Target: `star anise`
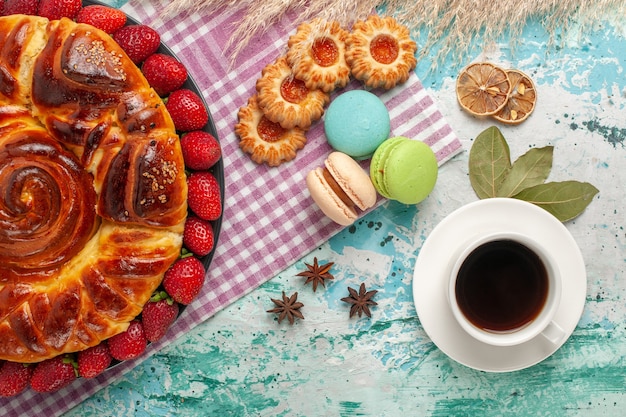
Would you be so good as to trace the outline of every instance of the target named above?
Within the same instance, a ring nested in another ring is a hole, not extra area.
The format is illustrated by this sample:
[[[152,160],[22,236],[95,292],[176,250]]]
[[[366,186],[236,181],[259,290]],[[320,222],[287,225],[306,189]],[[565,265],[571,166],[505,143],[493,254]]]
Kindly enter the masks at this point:
[[[350,296],[342,298],[341,300],[347,303],[351,304],[350,315],[352,317],[357,314],[360,318],[364,314],[369,317],[371,317],[371,314],[369,306],[372,305],[376,305],[378,304],[370,299],[379,291],[375,290],[366,292],[366,288],[364,282],[360,286],[358,294],[355,289],[348,287],[348,289]]]
[[[319,265],[316,257],[314,257],[314,261],[313,265],[305,263],[308,270],[303,272],[298,273],[297,276],[303,277],[307,278],[305,285],[312,281],[313,291],[315,292],[319,283],[325,288],[325,280],[330,280],[334,279],[334,276],[328,272],[335,263],[331,262],[321,265]]]
[[[282,300],[276,299],[270,299],[276,306],[276,308],[266,311],[269,313],[275,313],[279,314],[278,323],[280,323],[283,319],[287,318],[290,324],[293,325],[296,317],[304,320],[303,314],[298,310],[304,306],[302,302],[297,302],[298,293],[296,291],[291,297],[287,297],[284,291],[282,293]]]

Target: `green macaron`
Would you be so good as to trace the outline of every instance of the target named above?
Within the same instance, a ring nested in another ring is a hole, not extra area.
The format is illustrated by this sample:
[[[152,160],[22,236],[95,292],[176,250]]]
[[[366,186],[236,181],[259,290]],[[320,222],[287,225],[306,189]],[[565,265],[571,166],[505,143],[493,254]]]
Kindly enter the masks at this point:
[[[438,165],[436,157],[431,148],[423,142],[418,140],[412,140],[406,137],[399,136],[388,139],[379,146],[372,157],[370,168],[370,177],[375,188],[382,196],[406,204],[417,204],[426,198],[434,188],[438,174]]]

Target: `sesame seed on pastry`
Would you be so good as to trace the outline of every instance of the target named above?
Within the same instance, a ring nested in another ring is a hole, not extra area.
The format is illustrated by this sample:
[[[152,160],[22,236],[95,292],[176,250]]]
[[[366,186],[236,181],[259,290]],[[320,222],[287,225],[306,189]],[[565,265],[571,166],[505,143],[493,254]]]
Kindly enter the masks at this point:
[[[183,155],[173,121],[163,103],[138,68],[110,35],[89,25],[77,23],[67,18],[51,21],[43,17],[16,14],[0,17],[0,208],[0,361],[34,363],[86,349],[126,330],[161,283],[165,272],[180,255],[184,225],[187,215],[187,188]]]

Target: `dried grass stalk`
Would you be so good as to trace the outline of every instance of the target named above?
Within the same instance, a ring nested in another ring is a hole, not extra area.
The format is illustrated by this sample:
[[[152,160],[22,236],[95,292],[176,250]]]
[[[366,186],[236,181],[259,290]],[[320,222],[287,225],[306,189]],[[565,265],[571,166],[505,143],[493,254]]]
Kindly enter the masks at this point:
[[[596,23],[612,16],[626,14],[626,2],[622,0],[455,0],[173,0],[163,11],[163,16],[171,16],[182,13],[213,12],[228,9],[235,11],[243,11],[243,16],[229,40],[226,50],[234,61],[254,36],[263,34],[268,28],[289,13],[293,13],[297,23],[316,17],[337,21],[349,29],[354,21],[366,18],[374,9],[393,13],[400,22],[407,25],[418,35],[423,34],[426,40],[420,49],[419,58],[427,57],[433,49],[439,49],[433,60],[434,67],[451,54],[462,61],[474,44],[487,48],[505,34],[510,34],[511,40],[519,39],[525,25],[531,17],[540,20],[554,41],[556,32],[565,32],[575,25],[581,33],[589,29]]]
[[[550,44],[555,44],[557,32],[563,34],[576,27],[579,35],[589,30],[598,22],[609,19],[614,14],[623,15],[626,11],[626,3],[622,0],[498,0],[439,0],[427,1],[387,0],[387,7],[391,10],[398,10],[396,17],[405,24],[419,31],[425,30],[426,41],[420,52],[420,59],[426,56],[438,46],[438,53],[433,59],[434,67],[451,54],[459,61],[463,61],[472,45],[478,45],[486,49],[507,34],[513,42],[520,40],[522,31],[527,22],[533,18],[541,22],[550,36]]]
[[[232,62],[242,52],[254,36],[261,35],[272,25],[282,19],[286,14],[291,13],[296,17],[296,23],[307,21],[314,17],[318,17],[328,20],[336,20],[345,27],[351,27],[354,21],[365,18],[374,11],[376,6],[380,4],[381,0],[235,0],[174,0],[161,12],[162,16],[171,16],[182,13],[207,12],[213,12],[228,9],[233,12],[243,11],[243,16],[229,39],[225,49],[230,55]]]

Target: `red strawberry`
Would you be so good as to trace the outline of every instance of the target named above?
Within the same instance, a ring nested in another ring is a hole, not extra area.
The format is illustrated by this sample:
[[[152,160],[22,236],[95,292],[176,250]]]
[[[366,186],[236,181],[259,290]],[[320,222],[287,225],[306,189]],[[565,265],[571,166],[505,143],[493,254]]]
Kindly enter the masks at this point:
[[[166,107],[170,114],[174,122],[176,129],[180,131],[187,132],[202,129],[208,121],[208,113],[200,97],[192,91],[187,89],[180,89],[171,93],[166,103]]]
[[[145,77],[157,93],[162,97],[182,87],[188,76],[186,67],[179,61],[173,57],[165,54],[156,53],[149,56],[142,65],[142,70]]]
[[[125,26],[127,18],[125,13],[118,9],[101,5],[88,5],[79,11],[76,20],[79,23],[84,23],[89,24],[107,33],[111,34]]]
[[[70,357],[65,355],[61,355],[41,362],[35,366],[30,382],[31,388],[37,392],[46,393],[56,391],[68,385],[77,378],[76,365]]]
[[[190,169],[195,170],[206,170],[212,167],[221,157],[221,151],[220,144],[214,136],[204,131],[194,131],[182,136],[181,141],[182,152],[186,166]]]
[[[16,395],[23,391],[28,385],[34,367],[26,364],[5,361],[0,368],[0,396],[4,397],[8,397]]]
[[[4,7],[2,10],[2,15],[20,14],[33,15],[37,15],[39,4],[39,0],[5,0],[4,3]]]
[[[77,354],[78,370],[79,375],[85,378],[92,378],[97,376],[107,369],[107,368],[113,360],[106,342],[102,342],[99,344],[82,351]]]
[[[148,303],[144,307],[142,314],[142,321],[147,339],[152,342],[155,342],[163,337],[171,325],[177,318],[179,311],[179,305],[164,291],[160,291],[155,293]]]
[[[187,179],[188,189],[188,203],[189,207],[196,215],[202,219],[210,221],[216,220],[220,217],[222,208],[221,197],[219,185],[213,174],[207,171],[193,172]]]
[[[205,277],[205,269],[203,265],[196,257],[192,256],[180,259],[174,263],[170,269],[165,273],[163,281],[163,286],[166,292],[177,302],[186,305],[191,303],[199,293],[204,283]]]
[[[45,17],[51,20],[60,20],[63,16],[73,20],[76,16],[82,7],[82,0],[40,0],[39,4],[38,13],[39,16]]]
[[[137,320],[133,320],[125,332],[116,335],[108,339],[109,350],[111,355],[113,358],[121,361],[135,358],[142,354],[145,350],[147,345],[147,341],[142,323]]]
[[[186,220],[184,228],[183,242],[186,248],[198,256],[205,256],[213,249],[214,243],[214,235],[211,223],[196,216],[189,216]]]
[[[114,39],[126,53],[135,64],[139,64],[156,51],[160,45],[160,37],[158,33],[147,25],[129,25],[121,28],[112,34]]]

